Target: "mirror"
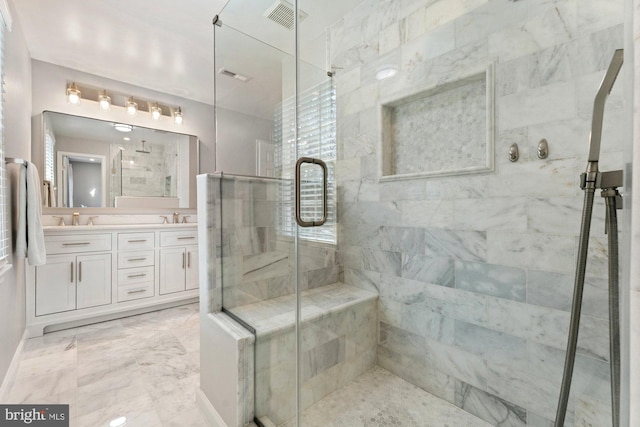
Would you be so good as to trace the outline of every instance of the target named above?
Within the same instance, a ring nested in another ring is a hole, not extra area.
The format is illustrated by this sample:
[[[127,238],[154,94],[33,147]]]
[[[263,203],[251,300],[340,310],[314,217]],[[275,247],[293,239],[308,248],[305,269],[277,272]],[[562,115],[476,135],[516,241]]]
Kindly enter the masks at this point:
[[[44,158],[42,167],[44,184],[43,204],[47,207],[81,208],[86,207],[144,208],[195,208],[195,179],[198,162],[197,138],[193,136],[60,113],[45,111],[42,117]]]

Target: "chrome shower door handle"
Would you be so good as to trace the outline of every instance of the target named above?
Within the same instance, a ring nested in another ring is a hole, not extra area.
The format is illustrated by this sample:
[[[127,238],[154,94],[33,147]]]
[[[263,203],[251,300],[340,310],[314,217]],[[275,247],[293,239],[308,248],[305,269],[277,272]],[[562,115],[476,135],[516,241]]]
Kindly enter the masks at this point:
[[[308,157],[300,157],[296,163],[295,170],[295,216],[297,224],[302,227],[310,227],[321,226],[326,222],[328,215],[327,186],[327,181],[328,171],[326,163],[320,159]],[[301,177],[300,179],[301,166],[305,163],[320,165],[323,171],[323,188],[322,192],[323,198],[323,214],[319,221],[303,221],[301,214]]]

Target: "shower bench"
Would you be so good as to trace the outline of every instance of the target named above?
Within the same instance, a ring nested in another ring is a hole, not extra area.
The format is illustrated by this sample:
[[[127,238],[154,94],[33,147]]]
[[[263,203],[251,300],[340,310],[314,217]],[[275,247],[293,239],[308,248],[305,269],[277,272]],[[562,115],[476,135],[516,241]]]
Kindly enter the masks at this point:
[[[255,335],[243,328],[223,312],[209,315],[227,337],[219,340],[221,345],[227,346],[235,341],[235,349],[223,349],[217,346],[217,353],[234,354],[238,382],[233,388],[237,394],[233,420],[224,419],[228,427],[243,426],[252,420],[254,415],[266,424],[279,425],[294,417],[296,404],[295,391],[296,365],[295,317],[296,301],[295,294],[275,298],[233,308],[231,312],[253,328]],[[346,384],[376,364],[377,293],[342,283],[334,283],[301,292],[301,405],[303,410]],[[220,412],[230,409],[217,407],[215,402],[211,402],[222,419],[227,418]],[[221,399],[226,403],[233,399]]]

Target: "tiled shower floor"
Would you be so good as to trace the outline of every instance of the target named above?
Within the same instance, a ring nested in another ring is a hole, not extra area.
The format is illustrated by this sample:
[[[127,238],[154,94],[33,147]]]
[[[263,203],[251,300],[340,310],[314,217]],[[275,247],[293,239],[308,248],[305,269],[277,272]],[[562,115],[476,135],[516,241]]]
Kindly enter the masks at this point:
[[[304,411],[301,421],[301,426],[308,427],[466,427],[490,427],[490,424],[431,394],[409,383],[380,367],[374,367],[346,386],[327,396]]]

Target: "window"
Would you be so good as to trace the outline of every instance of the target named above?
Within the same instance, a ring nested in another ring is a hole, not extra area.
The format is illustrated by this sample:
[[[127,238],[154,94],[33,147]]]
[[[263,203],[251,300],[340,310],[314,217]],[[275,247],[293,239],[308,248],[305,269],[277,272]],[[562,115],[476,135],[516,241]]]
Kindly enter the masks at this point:
[[[4,125],[3,113],[4,109],[4,42],[5,32],[11,25],[11,19],[8,6],[6,0],[0,0],[0,79],[2,88],[0,102],[0,267],[6,266],[9,262],[11,239],[11,234],[10,218],[8,210],[9,205],[7,188],[8,184],[8,179],[5,164]]]
[[[327,81],[305,91],[299,96],[298,125],[298,144],[296,157],[295,130],[295,99],[288,99],[276,110],[274,131],[276,176],[281,177],[284,181],[279,194],[277,217],[277,226],[278,234],[293,237],[296,225],[294,209],[295,198],[293,181],[295,177],[295,164],[298,157],[316,157],[328,164],[328,187],[327,191],[328,219],[322,227],[299,228],[299,236],[304,239],[330,243],[336,243],[335,182],[334,168],[336,157],[336,91],[332,81]],[[301,213],[304,219],[321,217],[323,200],[321,188],[322,172],[318,166],[305,167],[301,180]]]

